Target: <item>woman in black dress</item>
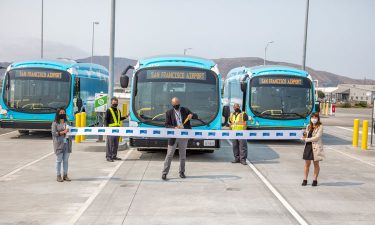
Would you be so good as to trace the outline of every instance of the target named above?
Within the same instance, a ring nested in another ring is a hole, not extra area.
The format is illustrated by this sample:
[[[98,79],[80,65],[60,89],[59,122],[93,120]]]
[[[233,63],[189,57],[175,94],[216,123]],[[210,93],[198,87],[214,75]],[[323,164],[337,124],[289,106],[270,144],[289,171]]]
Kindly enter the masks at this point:
[[[304,173],[304,178],[302,183],[302,187],[307,185],[307,180],[311,163],[312,161],[314,164],[314,176],[312,186],[317,186],[317,181],[320,169],[319,161],[323,160],[324,156],[322,140],[323,128],[321,123],[320,118],[318,113],[312,113],[309,125],[307,127],[302,138],[305,143],[305,148],[303,154],[303,160],[305,160]]]

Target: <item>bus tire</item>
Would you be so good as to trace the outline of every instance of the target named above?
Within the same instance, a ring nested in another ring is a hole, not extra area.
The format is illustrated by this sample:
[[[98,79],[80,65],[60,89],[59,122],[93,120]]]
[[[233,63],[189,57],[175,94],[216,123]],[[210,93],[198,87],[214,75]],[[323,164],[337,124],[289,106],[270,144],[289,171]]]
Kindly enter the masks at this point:
[[[19,134],[24,135],[29,135],[29,130],[18,130]]]

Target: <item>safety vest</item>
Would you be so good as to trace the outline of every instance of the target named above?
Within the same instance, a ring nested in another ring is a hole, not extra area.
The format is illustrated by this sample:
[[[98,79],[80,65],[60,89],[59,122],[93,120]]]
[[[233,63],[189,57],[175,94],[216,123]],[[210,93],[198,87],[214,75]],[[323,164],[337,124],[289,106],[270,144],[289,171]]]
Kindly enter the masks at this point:
[[[120,121],[121,123],[120,118],[120,112],[117,108],[117,119],[113,109],[111,108],[109,108],[110,111],[113,119],[113,123],[109,124],[109,127],[119,127],[121,126]]]
[[[237,117],[233,112],[230,116],[230,121],[232,124],[231,129],[234,130],[246,130],[247,125],[246,122],[245,120],[244,122],[244,117],[245,113],[244,112],[240,112],[242,113],[237,114]]]

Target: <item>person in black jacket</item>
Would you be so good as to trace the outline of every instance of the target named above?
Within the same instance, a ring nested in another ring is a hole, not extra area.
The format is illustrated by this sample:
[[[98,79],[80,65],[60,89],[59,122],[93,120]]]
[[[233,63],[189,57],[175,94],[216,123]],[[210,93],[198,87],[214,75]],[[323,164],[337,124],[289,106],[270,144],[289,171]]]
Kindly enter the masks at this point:
[[[121,111],[117,108],[118,104],[118,99],[114,96],[111,100],[111,107],[106,111],[105,118],[105,126],[114,127],[120,127],[121,125],[121,121],[126,119],[127,117],[128,116],[122,117],[121,115]],[[117,157],[117,152],[119,144],[119,136],[112,136],[108,135],[107,137],[107,141],[106,145],[107,149],[106,154],[106,158],[108,162],[112,162],[115,160],[121,160],[121,158]]]
[[[180,107],[180,102],[178,98],[174,97],[171,101],[173,108],[166,112],[166,120],[165,125],[167,128],[182,129],[191,129],[190,119],[198,119],[197,114],[192,113],[189,109],[184,107]],[[162,180],[166,180],[175,151],[178,145],[179,150],[179,154],[180,164],[179,174],[181,178],[186,178],[185,173],[186,150],[188,139],[182,138],[174,138],[168,140],[168,149],[166,157],[164,163],[164,168],[162,174]]]

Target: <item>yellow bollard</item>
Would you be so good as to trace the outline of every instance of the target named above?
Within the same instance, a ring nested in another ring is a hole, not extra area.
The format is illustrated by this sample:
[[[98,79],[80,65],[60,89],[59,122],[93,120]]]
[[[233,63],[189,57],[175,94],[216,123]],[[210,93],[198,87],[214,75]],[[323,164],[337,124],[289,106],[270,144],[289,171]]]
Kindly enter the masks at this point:
[[[320,106],[321,104],[320,110],[321,108],[320,113],[322,115],[324,115],[325,109],[324,110],[325,103],[321,103]]]
[[[353,133],[353,137],[352,142],[353,147],[358,147],[358,143],[359,129],[359,119],[354,119]]]
[[[128,113],[128,103],[127,105],[126,103],[122,105],[122,116],[126,116]],[[120,136],[119,142],[122,142],[122,136]],[[122,127],[122,120],[120,123]]]
[[[326,103],[325,108],[325,114],[327,117],[329,108],[329,103]]]
[[[126,103],[122,105],[122,115],[125,116],[128,114],[128,104]]]
[[[363,122],[362,135],[361,148],[362,150],[366,150],[367,149],[368,135],[368,120],[364,120]]]
[[[81,112],[81,120],[80,127],[86,127],[86,121],[87,115],[86,117],[86,112]],[[85,135],[80,135],[81,139],[81,141],[87,140],[86,139]]]
[[[75,121],[75,125],[76,127],[80,127],[81,123],[81,114],[79,113],[78,112],[75,116],[76,120]],[[81,138],[80,135],[76,135],[75,137],[75,141],[76,143],[80,143],[81,142]]]

